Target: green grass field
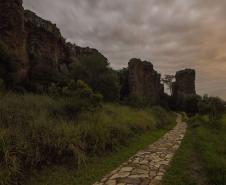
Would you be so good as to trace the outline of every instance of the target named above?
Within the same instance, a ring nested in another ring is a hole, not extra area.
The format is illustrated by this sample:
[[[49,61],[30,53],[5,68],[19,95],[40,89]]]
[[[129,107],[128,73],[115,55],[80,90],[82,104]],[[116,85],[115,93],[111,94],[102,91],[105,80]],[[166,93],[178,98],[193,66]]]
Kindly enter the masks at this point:
[[[181,147],[176,154],[171,164],[171,166],[164,178],[164,185],[226,185],[226,115],[219,121],[215,123],[210,123],[207,117],[197,116],[189,121],[189,128]]]

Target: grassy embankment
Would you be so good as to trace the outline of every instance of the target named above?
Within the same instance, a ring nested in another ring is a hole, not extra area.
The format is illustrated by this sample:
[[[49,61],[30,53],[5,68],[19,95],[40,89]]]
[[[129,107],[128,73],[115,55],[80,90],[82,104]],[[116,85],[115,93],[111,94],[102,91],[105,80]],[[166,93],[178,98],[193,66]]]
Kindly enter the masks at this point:
[[[176,154],[171,164],[172,164],[171,168],[168,171],[164,178],[164,185],[226,185],[226,115],[219,121],[212,123],[209,121],[208,117],[202,116],[197,116],[189,120],[189,128],[181,147]]]
[[[72,114],[71,103],[62,98],[55,99],[47,96],[31,95],[19,95],[9,94],[0,100],[0,185],[23,184],[27,183],[30,184],[66,185],[75,184],[83,185],[91,184],[123,162],[137,151],[143,148],[160,137],[175,124],[175,115],[160,108],[144,109],[137,109],[116,104],[105,104],[101,107],[91,111],[81,112],[75,116],[70,114]]]

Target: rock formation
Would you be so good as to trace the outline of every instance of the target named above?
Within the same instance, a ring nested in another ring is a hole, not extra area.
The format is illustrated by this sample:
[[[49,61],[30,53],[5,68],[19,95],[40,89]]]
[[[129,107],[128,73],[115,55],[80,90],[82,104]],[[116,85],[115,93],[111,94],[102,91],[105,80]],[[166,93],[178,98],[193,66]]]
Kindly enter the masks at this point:
[[[70,69],[70,64],[77,61],[79,57],[86,55],[97,55],[107,59],[95,49],[89,48],[83,48],[65,41],[56,25],[52,23],[41,18],[34,13],[28,10],[24,10],[22,6],[22,0],[1,0],[0,13],[0,41],[4,42],[5,45],[13,51],[17,58],[20,62],[20,67],[18,70],[18,79],[27,79],[32,72],[38,68],[49,68],[57,73],[66,72]]]
[[[24,11],[22,5],[22,0],[1,0],[0,3],[1,3],[0,10],[0,40],[16,55],[18,60],[22,63],[26,63],[27,62],[26,58],[25,49],[24,28]]]
[[[191,69],[187,69],[179,71],[178,71],[175,76],[176,80],[173,85],[173,96],[176,97],[182,97],[188,95],[196,95],[195,82],[196,74],[195,70]]]
[[[130,96],[141,97],[149,98],[151,99],[153,104],[155,104],[159,103],[161,95],[163,95],[164,91],[164,87],[161,83],[161,75],[154,70],[153,67],[152,63],[146,61],[142,61],[139,59],[131,59],[129,63],[128,71],[129,71],[128,77],[129,85],[129,92]]]

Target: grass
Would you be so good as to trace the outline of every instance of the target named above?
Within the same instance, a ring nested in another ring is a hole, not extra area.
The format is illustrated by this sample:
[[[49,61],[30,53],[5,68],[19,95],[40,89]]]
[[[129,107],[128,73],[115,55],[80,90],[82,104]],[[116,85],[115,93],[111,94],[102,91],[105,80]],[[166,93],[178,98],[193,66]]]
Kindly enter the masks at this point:
[[[98,108],[88,111],[82,110],[77,108],[76,99],[71,99],[74,101],[69,101],[63,98],[52,98],[47,96],[35,95],[22,95],[8,94],[1,99],[0,108],[0,185],[24,184],[34,170],[38,174],[44,169],[52,171],[53,166],[64,171],[56,176],[66,177],[62,174],[70,174],[70,170],[74,175],[74,172],[81,173],[76,177],[83,178],[81,174],[88,174],[87,182],[91,182],[90,178],[94,180],[91,174],[95,174],[91,171],[93,164],[95,169],[98,164],[92,161],[98,160],[103,162],[103,166],[97,167],[102,169],[98,170],[95,178],[103,174],[103,169],[109,170],[115,165],[106,164],[110,161],[117,165],[134,152],[129,152],[130,148],[135,152],[144,144],[138,143],[134,146],[130,143],[136,143],[139,137],[141,137],[141,142],[145,142],[146,132],[150,137],[150,142],[162,132],[162,129],[168,129],[175,121],[175,117],[173,113],[167,112],[163,109],[158,107],[150,109],[138,109],[116,104],[105,104]],[[129,154],[123,158],[123,153],[121,153],[123,159],[117,160],[120,156],[116,153],[122,151],[125,146],[125,151]],[[81,180],[85,185],[87,181]],[[117,157],[111,159],[111,155]],[[86,170],[83,166],[87,166]]]
[[[177,152],[171,164],[171,166],[164,178],[164,185],[226,185],[226,149],[225,145],[226,141],[226,115],[219,121],[212,123],[204,116],[197,116],[189,121],[189,128],[184,140],[180,148]]]
[[[149,132],[135,138],[131,140],[131,142],[128,146],[120,148],[119,151],[110,154],[105,156],[99,157],[94,157],[89,159],[88,165],[78,170],[79,171],[73,170],[69,170],[63,167],[54,167],[43,170],[42,172],[34,175],[29,184],[38,185],[42,185],[46,184],[51,185],[90,185],[101,179],[105,175],[117,167],[138,151],[144,148],[162,136],[168,129],[161,129],[155,132]]]

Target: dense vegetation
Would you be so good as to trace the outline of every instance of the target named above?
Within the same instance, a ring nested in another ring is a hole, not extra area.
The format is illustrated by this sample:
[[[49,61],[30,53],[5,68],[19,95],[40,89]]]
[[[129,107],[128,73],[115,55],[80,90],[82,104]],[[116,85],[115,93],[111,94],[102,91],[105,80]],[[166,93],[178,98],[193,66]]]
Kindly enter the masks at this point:
[[[173,184],[178,185],[218,185],[226,185],[226,149],[225,145],[226,141],[226,115],[222,115],[217,118],[213,119],[211,113],[208,117],[207,115],[203,116],[198,115],[189,119],[189,128],[186,135],[181,147],[178,151],[173,161],[171,167],[168,171],[165,177],[164,182],[165,185],[169,185]]]
[[[114,104],[102,104],[100,95],[96,94],[85,84],[80,81],[74,85],[76,90],[73,91],[68,88],[64,90],[65,95],[52,97],[41,95],[26,95],[6,94],[1,96],[0,114],[0,183],[5,185],[8,184],[20,184],[33,169],[40,170],[43,166],[60,165],[76,169],[86,164],[87,159],[92,156],[96,155],[100,156],[115,151],[122,146],[126,146],[132,138],[146,132],[154,131],[157,129],[167,127],[174,122],[174,116],[160,108],[155,108],[142,110]]]
[[[44,182],[52,185],[61,184],[62,180],[68,179],[71,183],[81,185],[93,182],[128,158],[128,157],[160,137],[175,123],[175,115],[169,110],[186,112],[191,117],[187,134],[183,143],[172,163],[171,167],[164,180],[165,185],[192,185],[196,184],[225,185],[226,181],[226,116],[222,116],[226,109],[224,101],[217,97],[190,95],[175,97],[166,94],[161,97],[160,107],[154,107],[150,97],[129,97],[128,68],[117,72],[111,68],[106,58],[99,54],[77,57],[69,67],[67,73],[60,73],[45,61],[41,61],[37,58],[32,61],[26,80],[19,81],[19,76],[23,74],[22,66],[18,66],[20,62],[3,42],[0,42],[0,185],[18,185],[32,182],[38,185]],[[163,80],[168,86],[171,92],[173,76],[168,75]],[[44,169],[44,174],[39,173]],[[52,173],[55,180],[51,179]],[[33,174],[38,174],[35,178]],[[30,176],[34,177],[28,180]]]

